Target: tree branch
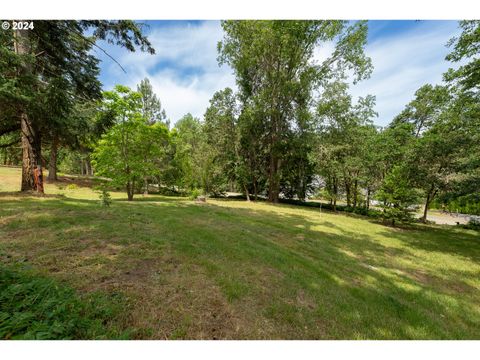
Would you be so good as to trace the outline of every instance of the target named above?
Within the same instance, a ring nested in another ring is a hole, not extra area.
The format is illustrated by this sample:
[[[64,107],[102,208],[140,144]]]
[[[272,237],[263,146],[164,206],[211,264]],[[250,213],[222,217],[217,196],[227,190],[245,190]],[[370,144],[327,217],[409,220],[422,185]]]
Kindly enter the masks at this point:
[[[20,124],[18,123],[19,124],[12,125],[4,129],[0,129],[0,136],[2,136],[9,133],[20,130]]]
[[[9,143],[5,144],[0,144],[0,148],[6,148],[16,144],[20,142],[20,139],[17,139]]]

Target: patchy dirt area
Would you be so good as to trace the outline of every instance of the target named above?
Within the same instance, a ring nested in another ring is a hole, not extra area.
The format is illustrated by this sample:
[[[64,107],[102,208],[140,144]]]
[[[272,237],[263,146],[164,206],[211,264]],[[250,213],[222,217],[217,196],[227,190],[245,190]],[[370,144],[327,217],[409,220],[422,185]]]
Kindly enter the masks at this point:
[[[427,216],[427,219],[436,223],[437,224],[453,225],[462,224],[467,224],[468,222],[468,218],[466,217],[459,217],[448,215],[438,214],[434,214],[436,215],[431,215]]]
[[[444,213],[435,211],[431,211],[427,216],[427,220],[430,221],[437,223],[435,224],[444,225],[448,225],[467,224],[470,218],[470,216],[465,214],[459,214],[451,215],[447,213]],[[420,213],[419,218],[421,215]]]

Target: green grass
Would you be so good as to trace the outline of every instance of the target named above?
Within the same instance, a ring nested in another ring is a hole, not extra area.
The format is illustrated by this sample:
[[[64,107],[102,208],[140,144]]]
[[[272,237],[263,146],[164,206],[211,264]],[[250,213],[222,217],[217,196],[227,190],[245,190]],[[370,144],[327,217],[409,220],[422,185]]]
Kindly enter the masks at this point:
[[[14,192],[19,186],[19,170],[0,168],[0,253],[7,268],[20,261],[30,265],[37,275],[73,289],[72,297],[77,296],[82,301],[90,296],[101,296],[106,308],[118,306],[123,307],[105,326],[105,337],[115,338],[126,332],[130,338],[182,339],[245,338],[272,339],[480,339],[480,236],[478,232],[447,226],[418,225],[405,229],[387,227],[360,216],[322,212],[314,209],[240,201],[212,200],[202,205],[183,198],[137,195],[134,202],[127,202],[123,193],[112,193],[113,203],[109,208],[101,208],[97,193],[86,187],[60,190],[64,183],[46,185],[47,197],[24,196]],[[94,338],[98,332],[84,335]]]
[[[0,339],[21,339],[25,340],[60,339],[103,339],[128,337],[127,333],[122,334],[119,330],[115,330],[115,324],[110,319],[117,317],[122,308],[121,300],[114,297],[107,298],[104,294],[91,294],[85,298],[80,298],[71,288],[60,285],[51,279],[39,276],[30,270],[20,266],[7,266],[0,264]]]

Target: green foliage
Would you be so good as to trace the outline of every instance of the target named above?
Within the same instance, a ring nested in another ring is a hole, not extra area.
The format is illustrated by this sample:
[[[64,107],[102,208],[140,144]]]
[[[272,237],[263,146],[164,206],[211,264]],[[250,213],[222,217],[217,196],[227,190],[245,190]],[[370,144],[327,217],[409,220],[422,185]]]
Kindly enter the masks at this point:
[[[150,176],[157,173],[162,162],[164,153],[169,140],[168,131],[164,125],[159,123],[152,125],[147,125],[140,111],[141,107],[140,94],[132,91],[126,87],[117,85],[114,91],[105,93],[106,107],[115,114],[116,123],[102,138],[98,143],[93,154],[94,162],[98,174],[111,178],[113,186],[119,186],[127,189],[128,200],[132,200],[136,186],[142,182],[146,176]]]
[[[103,188],[100,193],[99,196],[102,206],[107,207],[109,207],[110,206],[112,201],[110,193],[104,188]]]
[[[459,213],[475,215],[480,215],[480,193],[476,193],[460,196],[448,196],[448,193],[440,197],[433,205],[437,209],[447,210],[453,213]]]
[[[114,188],[126,189],[129,199],[136,193],[152,189],[171,194],[187,194],[194,189],[201,189],[207,195],[220,196],[228,192],[242,192],[244,196],[279,201],[283,198],[305,200],[319,189],[334,209],[342,200],[355,212],[368,213],[371,198],[394,196],[390,185],[395,167],[402,166],[403,179],[422,194],[426,211],[438,197],[449,209],[456,208],[465,212],[478,213],[478,202],[464,199],[478,191],[480,184],[480,105],[478,87],[479,21],[460,21],[462,34],[450,41],[451,52],[446,60],[462,63],[460,67],[445,74],[446,84],[421,86],[402,112],[385,128],[373,126],[375,97],[370,95],[353,100],[346,80],[353,74],[354,82],[367,78],[372,70],[371,62],[364,52],[367,36],[367,21],[274,21],[222,21],[224,35],[218,46],[218,62],[229,64],[234,70],[239,90],[236,94],[229,88],[214,93],[202,120],[187,114],[169,131],[164,110],[147,77],[137,87],[137,93],[121,85],[101,97],[98,76],[98,61],[91,52],[92,44],[83,34],[87,28],[95,37],[134,50],[136,46],[151,53],[155,52],[135,23],[130,21],[38,21],[38,29],[45,32],[37,36],[25,32],[16,37],[11,29],[0,33],[0,135],[0,146],[15,144],[0,152],[3,161],[13,163],[21,161],[21,149],[14,148],[20,139],[17,120],[19,108],[32,118],[32,128],[39,134],[31,149],[40,149],[58,160],[62,171],[83,174],[94,154],[95,174],[110,177]],[[315,49],[329,42],[334,48],[329,58],[315,62]],[[16,45],[25,45],[23,55],[14,51]]]
[[[480,220],[478,219],[473,219],[473,218],[469,220],[467,224],[463,226],[463,227],[467,229],[476,230],[480,231]]]
[[[446,60],[457,62],[464,61],[470,58],[470,62],[460,66],[456,69],[449,69],[444,75],[444,79],[449,82],[456,83],[464,90],[479,90],[480,78],[480,59],[477,57],[480,52],[480,20],[465,20],[460,22],[460,26],[462,30],[461,36],[452,38],[447,45],[453,47],[452,52],[446,56]]]
[[[192,189],[189,194],[189,199],[193,200],[197,199],[201,194],[202,196],[202,191],[200,189],[194,188],[196,189]]]
[[[415,93],[415,97],[396,118],[392,122],[394,126],[399,123],[405,123],[405,122],[413,124],[414,128],[415,137],[419,137],[424,132],[430,129],[436,123],[448,104],[450,99],[450,95],[447,87],[441,86],[434,86],[427,84],[418,89]]]
[[[78,185],[73,183],[69,184],[64,188],[67,190],[74,190],[78,189]]]
[[[373,110],[375,102],[374,97],[359,98],[357,105],[353,105],[351,97],[348,93],[348,84],[341,82],[335,82],[326,86],[317,106],[316,115],[319,129],[316,141],[315,155],[318,173],[324,177],[327,196],[334,203],[339,199],[341,190],[345,191],[348,206],[358,207],[360,200],[360,187],[366,188],[372,192],[377,186],[378,179],[381,175],[377,150],[378,140],[379,135],[376,128],[372,124],[372,118],[377,115]]]
[[[175,124],[175,136],[174,138],[176,150],[174,162],[178,169],[178,185],[186,190],[190,190],[198,188],[204,188],[205,163],[209,161],[209,155],[203,152],[206,144],[202,128],[202,124],[198,118],[194,118],[191,114],[187,114]]]
[[[142,115],[148,125],[152,125],[158,122],[165,124],[168,128],[169,122],[166,118],[166,114],[164,109],[162,108],[160,100],[157,96],[153,91],[151,84],[148,78],[144,78],[137,87],[137,92],[141,94],[141,99],[142,107],[141,109]]]
[[[118,332],[108,327],[111,319],[119,313],[121,308],[120,299],[108,298],[100,294],[93,294],[87,297],[80,298],[73,289],[61,285],[50,279],[36,275],[29,271],[19,267],[0,265],[0,339],[24,339],[28,340],[61,339],[99,339],[112,338],[120,336]]]
[[[310,130],[311,118],[309,111],[314,87],[321,82],[336,77],[342,77],[347,70],[351,70],[358,80],[369,76],[371,68],[370,59],[364,55],[363,50],[366,40],[366,22],[357,22],[350,26],[344,21],[275,21],[223,21],[224,38],[218,45],[220,63],[227,63],[234,69],[240,91],[241,113],[246,112],[246,116],[239,116],[240,121],[247,120],[247,126],[240,125],[242,135],[255,133],[256,138],[263,139],[259,143],[259,151],[248,156],[241,166],[241,176],[250,175],[250,181],[242,181],[244,188],[251,183],[257,186],[259,176],[255,174],[259,169],[267,180],[269,201],[277,202],[281,190],[298,193],[299,197],[304,197],[311,174],[311,168],[307,154],[309,149],[292,145],[305,140],[305,133]],[[336,48],[331,57],[318,65],[312,62],[315,46],[328,41],[335,41]],[[240,141],[241,145],[255,142],[251,137]],[[255,149],[242,149],[240,153],[247,153]],[[288,167],[282,175],[282,165]]]
[[[415,205],[418,200],[418,193],[416,189],[412,187],[404,167],[394,166],[390,172],[386,176],[382,185],[379,190],[377,197],[382,203],[383,215],[384,220],[390,220],[394,226],[397,221],[407,223],[413,221],[413,214],[416,210]]]
[[[236,114],[237,114],[237,106],[235,97],[230,87],[215,93],[210,101],[210,105],[207,109],[204,117],[205,121],[202,127],[206,144],[203,151],[206,158],[204,162],[207,167],[204,179],[204,187],[206,192],[215,195],[221,194],[228,187],[232,190],[232,185],[237,179],[237,167],[239,160],[239,138]]]
[[[24,119],[34,131],[29,145],[35,150],[31,152],[30,162],[41,158],[41,144],[45,139],[48,143],[52,138],[61,138],[64,145],[75,145],[70,140],[79,135],[76,114],[77,106],[101,98],[101,84],[98,79],[99,71],[99,61],[92,50],[96,40],[105,40],[134,52],[136,47],[153,54],[154,50],[135,22],[126,20],[91,20],[81,21],[71,20],[59,21],[35,20],[35,30],[2,31],[0,35],[0,102],[2,110],[0,117],[0,134],[20,131],[19,112],[26,115]],[[87,31],[92,37],[86,36]]]

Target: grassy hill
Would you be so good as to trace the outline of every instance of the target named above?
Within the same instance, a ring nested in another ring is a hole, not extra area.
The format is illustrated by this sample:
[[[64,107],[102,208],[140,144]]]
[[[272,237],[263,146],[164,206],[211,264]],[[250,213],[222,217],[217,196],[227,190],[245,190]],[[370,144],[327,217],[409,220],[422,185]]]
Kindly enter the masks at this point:
[[[478,232],[445,226],[419,225],[406,229],[387,227],[358,216],[330,213],[292,206],[229,200],[210,200],[204,205],[182,198],[137,195],[134,202],[127,202],[123,193],[112,193],[113,203],[108,209],[100,206],[97,193],[91,190],[87,181],[73,180],[79,186],[66,186],[66,181],[46,185],[46,197],[26,196],[18,193],[20,170],[0,168],[0,337],[92,338],[221,339],[463,339],[480,338],[480,236]],[[51,312],[64,302],[67,310],[52,319]],[[55,322],[58,332],[48,332]]]

